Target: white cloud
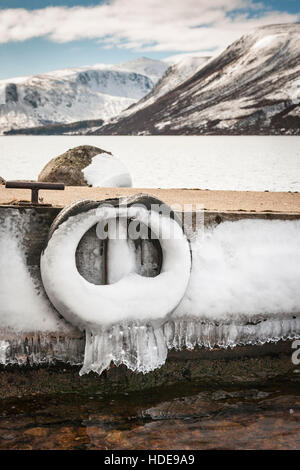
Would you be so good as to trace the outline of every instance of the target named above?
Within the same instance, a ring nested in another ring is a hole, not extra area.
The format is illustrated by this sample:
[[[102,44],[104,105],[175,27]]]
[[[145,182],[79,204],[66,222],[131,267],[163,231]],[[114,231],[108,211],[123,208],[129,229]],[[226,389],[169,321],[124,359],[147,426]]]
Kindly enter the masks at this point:
[[[234,40],[251,29],[265,24],[295,22],[300,20],[300,15],[265,10],[262,4],[254,4],[252,0],[169,0],[165,2],[158,0],[113,0],[109,3],[91,7],[50,7],[37,10],[15,9],[0,10],[0,43],[12,41],[23,41],[31,38],[46,37],[55,42],[65,42],[82,39],[98,39],[109,47],[115,45],[119,47],[144,51],[178,51],[221,50]],[[235,9],[244,10],[244,14],[234,15]],[[249,10],[254,14],[249,18]]]

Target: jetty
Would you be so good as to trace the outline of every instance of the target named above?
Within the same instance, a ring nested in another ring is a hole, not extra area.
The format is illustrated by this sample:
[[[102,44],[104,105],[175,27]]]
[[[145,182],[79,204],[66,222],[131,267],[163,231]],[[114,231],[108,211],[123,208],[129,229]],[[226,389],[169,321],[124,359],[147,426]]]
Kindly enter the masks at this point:
[[[83,361],[85,343],[84,334],[75,328],[69,333],[55,331],[45,334],[34,332],[18,333],[0,329],[0,342],[9,345],[6,352],[12,359],[0,366],[0,398],[35,393],[79,392],[90,393],[98,389],[104,392],[136,390],[194,379],[206,381],[239,382],[255,383],[270,378],[294,374],[297,368],[291,361],[292,349],[292,340],[288,339],[262,344],[237,346],[233,348],[196,348],[192,350],[169,351],[166,363],[160,368],[146,374],[133,372],[122,366],[117,367],[113,365],[100,376],[93,373],[79,378],[78,372]],[[201,205],[205,225],[215,225],[228,221],[237,221],[243,219],[288,220],[300,220],[300,193],[233,191],[219,191],[192,189],[110,188],[66,187],[64,191],[40,190],[38,203],[32,204],[30,191],[26,189],[9,189],[1,185],[0,190],[0,222],[10,219],[26,220],[30,224],[22,241],[27,265],[35,277],[39,279],[39,267],[41,253],[47,241],[49,229],[54,219],[64,207],[75,201],[85,199],[96,201],[131,196],[142,192],[160,199],[169,205],[190,205],[193,214]],[[194,231],[198,228],[192,223],[192,227],[187,227],[188,232]]]

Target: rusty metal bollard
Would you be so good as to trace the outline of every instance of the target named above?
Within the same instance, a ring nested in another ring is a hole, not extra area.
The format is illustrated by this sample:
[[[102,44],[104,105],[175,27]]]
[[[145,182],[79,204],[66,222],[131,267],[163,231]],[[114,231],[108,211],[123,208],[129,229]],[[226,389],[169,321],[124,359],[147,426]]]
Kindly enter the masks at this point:
[[[19,180],[15,181],[7,181],[5,185],[6,188],[17,189],[31,189],[31,204],[38,205],[47,205],[45,204],[39,204],[38,194],[39,190],[64,190],[66,186],[62,183],[50,183],[44,182],[26,181],[22,181]]]

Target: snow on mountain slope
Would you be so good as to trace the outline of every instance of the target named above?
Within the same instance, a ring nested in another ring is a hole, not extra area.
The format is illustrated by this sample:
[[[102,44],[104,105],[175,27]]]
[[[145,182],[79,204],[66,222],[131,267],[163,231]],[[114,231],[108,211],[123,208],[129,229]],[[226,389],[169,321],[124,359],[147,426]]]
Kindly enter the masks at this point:
[[[210,58],[209,57],[187,56],[180,61],[168,67],[164,74],[150,92],[139,101],[125,110],[111,122],[116,121],[123,117],[128,116],[153,103],[161,96],[175,88],[186,80],[207,63]]]
[[[171,66],[167,71],[165,76],[161,78],[158,96],[161,96],[176,87],[194,74],[207,63],[210,57],[191,56],[187,56],[182,59],[177,63]]]
[[[143,59],[142,64],[136,61],[136,68],[143,71],[144,74],[134,71],[135,64],[131,62],[120,66],[99,64],[95,66],[60,70],[44,74],[0,81],[0,134],[10,129],[31,127],[55,123],[68,123],[76,121],[91,119],[108,119],[134,103],[148,93],[152,88],[157,77],[165,71],[166,64],[162,62]],[[145,74],[149,68],[149,75]]]
[[[142,57],[137,59],[123,63],[119,66],[117,66],[123,70],[132,71],[142,74],[150,78],[155,85],[161,77],[168,68],[168,64],[162,61],[151,59],[144,57]]]
[[[202,67],[190,78],[173,90],[160,97],[151,104],[128,116],[103,126],[95,133],[104,134],[234,134],[248,133],[252,134],[267,133],[300,133],[300,24],[286,24],[261,27],[230,45],[223,53]]]

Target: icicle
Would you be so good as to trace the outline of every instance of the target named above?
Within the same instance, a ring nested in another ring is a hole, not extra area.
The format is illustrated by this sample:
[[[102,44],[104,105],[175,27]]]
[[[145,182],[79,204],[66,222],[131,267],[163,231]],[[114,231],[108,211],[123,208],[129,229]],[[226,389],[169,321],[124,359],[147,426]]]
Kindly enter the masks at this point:
[[[83,338],[79,336],[75,337],[57,334],[38,333],[29,334],[4,331],[0,334],[7,339],[0,340],[0,364],[6,365],[11,364],[23,365],[46,364],[50,364],[56,361],[62,361],[74,365],[82,363],[83,357]]]
[[[185,348],[192,350],[197,346],[209,348],[220,347],[224,348],[250,344],[261,344],[300,337],[300,318],[294,318],[283,320],[266,320],[254,325],[241,325],[231,324],[217,325],[210,323],[204,323],[194,318],[187,318],[183,319],[171,319],[162,326],[157,326],[149,324],[144,325],[133,323],[124,323],[100,330],[86,332],[86,342],[84,362],[80,375],[93,371],[99,374],[110,367],[112,363],[118,366],[123,364],[133,371],[146,373],[162,366],[166,361],[168,349],[175,349],[179,351]]]
[[[10,348],[9,342],[4,340],[0,340],[0,364],[1,364],[5,365],[7,361],[8,351],[9,353],[9,346]]]
[[[277,320],[269,319],[256,324],[248,324],[244,325],[234,324],[224,324],[218,325],[211,323],[204,322],[196,318],[172,319],[163,326],[164,336],[168,349],[182,350],[183,348],[192,349],[196,346],[210,348],[217,346],[226,348],[241,345],[247,345],[263,344],[267,342],[275,342],[280,340],[295,339],[300,337],[300,317],[295,318]]]
[[[113,363],[118,366],[122,364],[126,365],[129,369],[139,372],[146,373],[160,367],[165,363],[167,356],[167,344],[164,336],[162,327],[152,324],[142,325],[133,322],[129,323],[124,323],[107,328],[99,329],[98,332],[86,330],[86,343],[83,366],[80,372],[80,375],[93,371],[100,374]]]

